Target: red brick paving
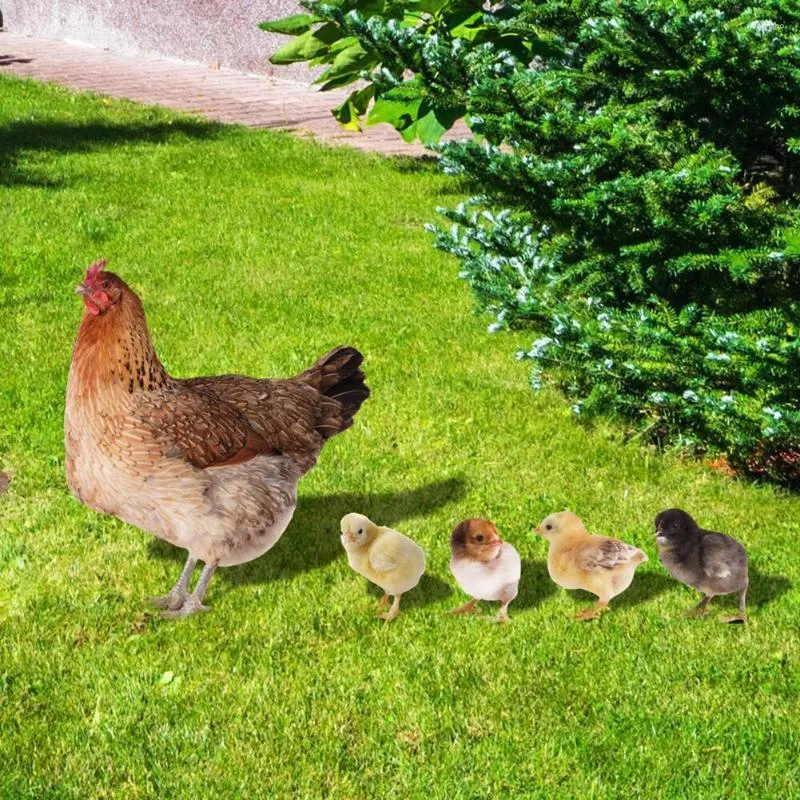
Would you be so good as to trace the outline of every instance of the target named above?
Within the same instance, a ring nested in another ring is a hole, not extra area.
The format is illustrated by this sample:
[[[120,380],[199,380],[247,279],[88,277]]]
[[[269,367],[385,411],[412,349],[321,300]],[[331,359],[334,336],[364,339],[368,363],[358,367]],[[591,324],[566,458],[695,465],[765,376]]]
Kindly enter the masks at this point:
[[[334,144],[342,144],[390,155],[420,155],[426,151],[419,144],[407,145],[389,125],[372,126],[361,133],[342,130],[331,116],[330,109],[342,102],[348,91],[319,92],[309,86],[291,81],[224,70],[215,70],[202,65],[149,56],[131,56],[96,48],[53,40],[34,38],[0,31],[0,72],[56,83],[70,88],[182,110],[225,123],[238,123],[253,127],[291,130]]]

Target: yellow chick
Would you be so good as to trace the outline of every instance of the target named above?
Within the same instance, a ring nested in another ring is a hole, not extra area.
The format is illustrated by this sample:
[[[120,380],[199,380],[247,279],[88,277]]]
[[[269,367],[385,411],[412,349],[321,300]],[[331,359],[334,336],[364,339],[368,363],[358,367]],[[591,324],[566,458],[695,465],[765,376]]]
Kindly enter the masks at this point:
[[[594,606],[576,615],[576,619],[585,620],[597,619],[606,610],[611,599],[625,591],[631,583],[637,566],[649,559],[642,550],[612,538],[590,534],[579,517],[568,510],[547,516],[535,531],[549,541],[548,572],[555,583],[568,590],[581,589],[595,594],[599,600]]]
[[[385,608],[391,594],[394,598],[390,611],[377,615],[388,622],[398,616],[401,596],[417,586],[425,570],[425,552],[419,545],[401,533],[386,527],[377,526],[365,516],[352,512],[343,517],[340,524],[342,533],[341,540],[347,553],[349,566],[385,591],[378,607]]]

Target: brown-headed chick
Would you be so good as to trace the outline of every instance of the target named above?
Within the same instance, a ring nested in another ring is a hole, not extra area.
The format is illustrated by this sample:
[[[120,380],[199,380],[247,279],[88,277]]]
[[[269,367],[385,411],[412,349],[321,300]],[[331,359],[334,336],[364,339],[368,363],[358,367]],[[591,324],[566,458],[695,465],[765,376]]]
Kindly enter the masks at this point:
[[[459,585],[472,599],[462,606],[449,613],[458,615],[480,613],[477,604],[480,600],[501,602],[500,608],[494,621],[504,623],[509,621],[508,606],[517,595],[521,572],[520,556],[513,546],[501,539],[494,523],[482,518],[466,519],[454,528],[451,538],[451,556],[450,568]]]
[[[590,534],[579,517],[568,510],[547,516],[535,531],[549,541],[548,572],[556,584],[568,590],[581,589],[595,594],[598,599],[594,606],[577,614],[575,619],[584,620],[598,619],[607,609],[610,600],[625,591],[631,583],[637,566],[647,560],[647,556],[642,550],[612,538]]]

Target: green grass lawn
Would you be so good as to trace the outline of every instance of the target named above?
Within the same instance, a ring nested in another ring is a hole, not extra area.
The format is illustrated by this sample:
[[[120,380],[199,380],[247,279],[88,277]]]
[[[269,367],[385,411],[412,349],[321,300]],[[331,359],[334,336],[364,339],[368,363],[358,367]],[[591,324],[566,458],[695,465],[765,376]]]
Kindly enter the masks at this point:
[[[0,201],[2,360],[0,391],[0,467],[14,475],[7,496],[0,498],[0,796],[86,798],[327,797],[346,798],[787,798],[800,796],[798,673],[799,498],[727,479],[698,463],[683,464],[622,442],[612,428],[587,430],[576,424],[560,396],[528,390],[528,368],[512,358],[529,336],[487,333],[454,261],[434,251],[422,226],[441,204],[456,203],[458,186],[428,167],[324,147],[286,135],[219,127],[157,110],[4,78],[0,80]],[[276,547],[254,563],[218,571],[207,598],[213,612],[172,624],[145,610],[145,597],[168,590],[179,574],[184,554],[127,525],[79,506],[65,487],[62,433],[64,390],[81,306],[72,291],[89,262],[102,256],[141,294],[161,359],[178,376],[236,371],[263,376],[293,375],[335,344],[361,348],[372,394],[352,429],[328,444],[316,469],[303,480],[295,519]],[[749,549],[752,567],[750,626],[724,626],[716,619],[735,602],[717,602],[705,621],[680,618],[696,599],[660,567],[651,531],[655,513],[671,504],[687,508],[702,525],[734,533]],[[591,530],[619,536],[650,554],[630,589],[598,624],[576,623],[569,617],[593,598],[557,591],[545,572],[545,543],[530,532],[546,514],[568,507],[582,516]],[[523,556],[522,584],[509,627],[444,614],[464,599],[449,573],[449,533],[455,522],[472,515],[490,516]],[[358,510],[417,539],[428,551],[428,574],[388,627],[370,616],[377,593],[349,569],[337,535],[339,518]]]

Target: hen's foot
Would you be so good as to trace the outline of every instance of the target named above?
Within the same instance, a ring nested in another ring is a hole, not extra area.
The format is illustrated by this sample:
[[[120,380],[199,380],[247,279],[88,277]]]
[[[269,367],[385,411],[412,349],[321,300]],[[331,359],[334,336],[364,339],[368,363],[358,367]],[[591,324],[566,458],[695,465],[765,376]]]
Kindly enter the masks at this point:
[[[194,595],[190,595],[180,607],[176,609],[164,611],[161,616],[165,619],[174,620],[183,618],[201,612],[207,612],[211,610],[210,606],[203,605],[201,601]]]
[[[451,615],[460,615],[479,614],[483,612],[477,605],[477,599],[472,599],[463,605],[448,612]]]
[[[183,606],[189,596],[189,581],[197,563],[196,559],[189,555],[186,562],[179,579],[169,592],[165,595],[148,598],[148,603],[157,608],[167,609],[171,611],[177,611]]]
[[[175,611],[179,610],[184,604],[189,596],[188,592],[184,590],[177,590],[173,588],[170,592],[164,595],[149,597],[147,601],[149,605],[157,608]]]
[[[599,619],[609,608],[607,604],[598,603],[598,604],[575,615],[575,620],[588,621]]]
[[[511,622],[510,618],[507,612],[499,612],[492,620],[493,623],[502,624],[506,624]]]
[[[746,614],[739,614],[741,615],[727,616],[723,617],[722,620],[723,623],[732,624],[745,624],[748,622],[748,618]]]

